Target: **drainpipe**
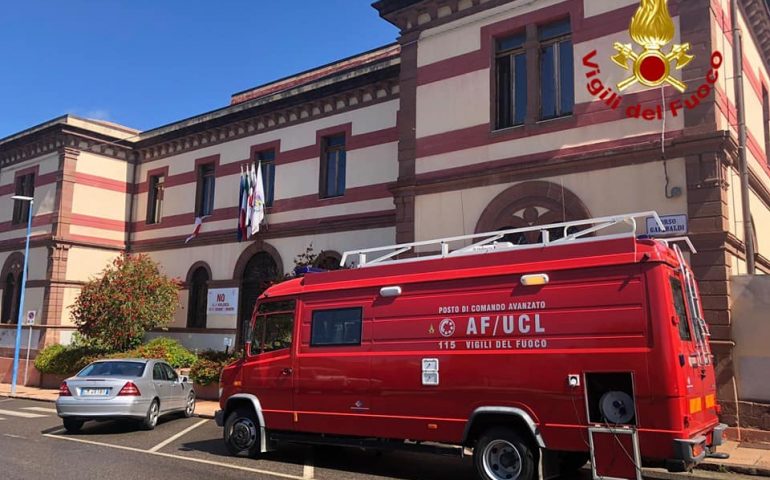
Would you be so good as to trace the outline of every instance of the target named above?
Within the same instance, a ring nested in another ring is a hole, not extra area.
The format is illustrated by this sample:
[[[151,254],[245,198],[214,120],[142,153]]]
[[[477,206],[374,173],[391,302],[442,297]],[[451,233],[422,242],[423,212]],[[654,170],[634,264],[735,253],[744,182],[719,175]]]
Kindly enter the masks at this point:
[[[747,269],[749,275],[755,275],[755,247],[753,239],[753,229],[750,206],[750,192],[748,162],[746,150],[747,140],[743,79],[743,70],[742,59],[743,55],[742,40],[742,32],[739,27],[738,14],[738,0],[731,0],[731,15],[733,38],[733,62],[735,82],[735,92],[739,142],[738,148],[739,154],[739,163],[744,239]]]
[[[131,152],[131,157],[133,157],[133,162],[132,182],[129,188],[129,201],[128,224],[126,235],[127,235],[126,242],[126,252],[131,252],[131,239],[133,232],[134,214],[134,210],[136,190],[137,180],[139,165],[139,156],[138,152]]]

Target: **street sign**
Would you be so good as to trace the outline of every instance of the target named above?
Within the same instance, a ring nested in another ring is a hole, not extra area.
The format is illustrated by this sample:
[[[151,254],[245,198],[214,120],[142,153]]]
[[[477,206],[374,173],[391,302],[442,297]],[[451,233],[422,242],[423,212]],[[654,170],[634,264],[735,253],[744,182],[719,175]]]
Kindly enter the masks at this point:
[[[667,236],[669,235],[680,236],[688,234],[688,219],[687,215],[669,215],[660,217],[661,221],[665,227],[665,231],[662,231],[653,217],[647,217],[646,219],[647,235],[654,236]]]
[[[231,347],[232,345],[232,338],[230,337],[224,337],[224,346],[227,347]]]
[[[36,310],[30,310],[29,312],[28,310],[26,317],[27,321],[27,325],[33,325],[35,324],[36,316]]]

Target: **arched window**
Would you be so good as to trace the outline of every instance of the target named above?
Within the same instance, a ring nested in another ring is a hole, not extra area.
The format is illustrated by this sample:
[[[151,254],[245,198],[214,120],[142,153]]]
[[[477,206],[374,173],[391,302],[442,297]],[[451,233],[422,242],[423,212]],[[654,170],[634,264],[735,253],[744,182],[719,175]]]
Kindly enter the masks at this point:
[[[187,328],[206,328],[207,304],[209,273],[205,267],[201,266],[194,270],[189,282],[189,304],[187,322]]]
[[[478,221],[476,229],[477,233],[541,226],[591,218],[587,208],[575,194],[559,185],[540,181],[520,183],[504,191],[489,203]],[[542,242],[542,233],[536,230],[531,232],[506,235],[503,240],[517,245],[538,243]],[[562,238],[565,233],[563,228],[548,229],[550,241]],[[577,231],[573,226],[566,233],[571,234]]]
[[[337,270],[341,268],[340,264],[341,256],[340,254],[334,251],[322,251],[316,259],[313,266],[326,270]]]
[[[18,286],[15,276],[11,273],[9,273],[6,278],[3,294],[2,315],[2,323],[15,323],[18,318],[18,303],[21,290]]]
[[[17,252],[8,257],[0,275],[0,286],[3,290],[2,297],[2,310],[0,313],[0,323],[9,324],[17,323],[20,306],[22,288],[21,281],[21,272],[23,264],[23,255]]]

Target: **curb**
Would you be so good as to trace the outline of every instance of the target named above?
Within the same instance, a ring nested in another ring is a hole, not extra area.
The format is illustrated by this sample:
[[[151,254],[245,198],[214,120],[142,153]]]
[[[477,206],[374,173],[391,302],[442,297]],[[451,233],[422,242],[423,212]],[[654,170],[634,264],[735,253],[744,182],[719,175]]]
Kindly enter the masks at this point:
[[[743,465],[726,463],[725,464],[707,463],[703,463],[698,465],[697,469],[711,472],[730,473],[735,473],[752,476],[770,477],[770,468],[756,467]]]

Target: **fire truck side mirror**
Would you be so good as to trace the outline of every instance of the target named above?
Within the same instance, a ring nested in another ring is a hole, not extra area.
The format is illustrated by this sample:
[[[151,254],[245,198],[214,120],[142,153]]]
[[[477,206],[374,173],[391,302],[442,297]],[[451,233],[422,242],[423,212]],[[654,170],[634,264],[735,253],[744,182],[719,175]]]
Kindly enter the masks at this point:
[[[251,345],[252,345],[251,341],[247,341],[245,344],[244,351],[243,349],[244,355],[244,357],[250,356],[251,354]]]

